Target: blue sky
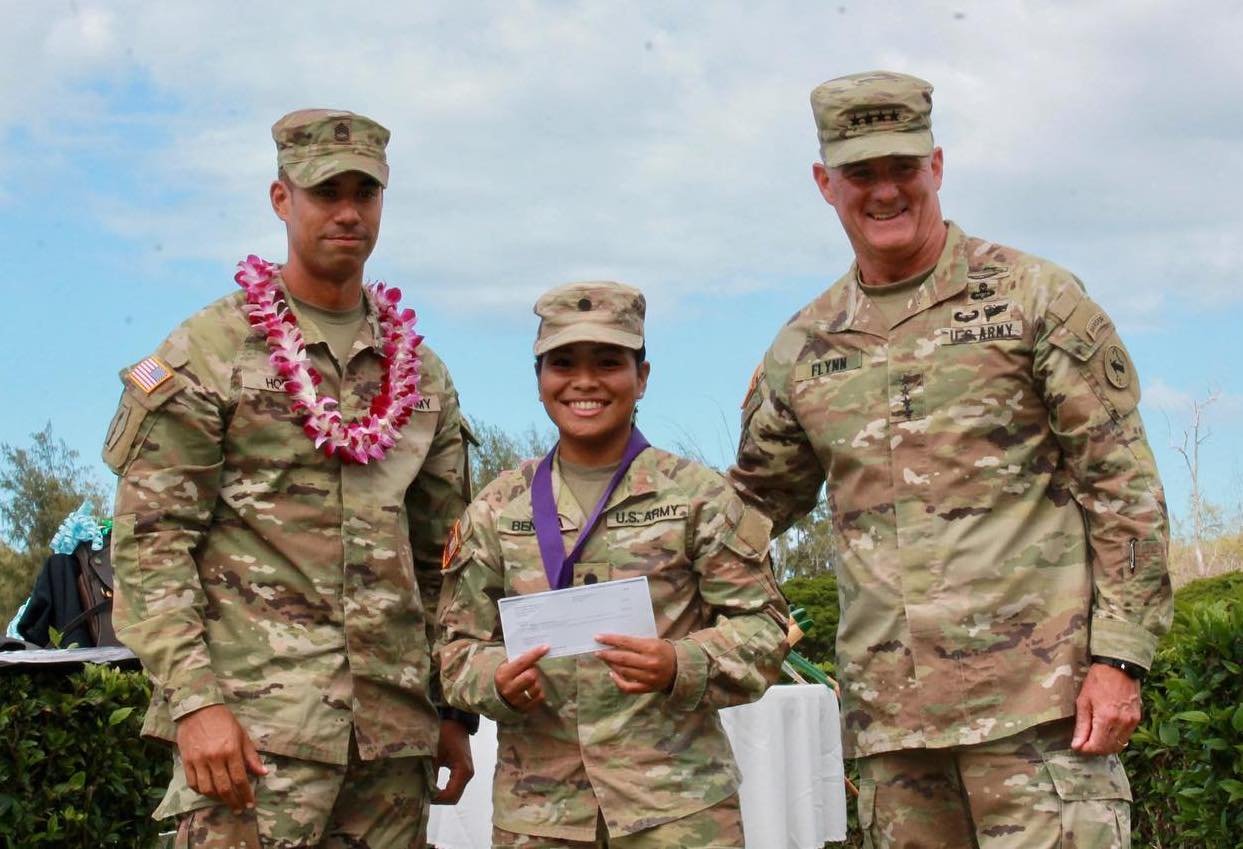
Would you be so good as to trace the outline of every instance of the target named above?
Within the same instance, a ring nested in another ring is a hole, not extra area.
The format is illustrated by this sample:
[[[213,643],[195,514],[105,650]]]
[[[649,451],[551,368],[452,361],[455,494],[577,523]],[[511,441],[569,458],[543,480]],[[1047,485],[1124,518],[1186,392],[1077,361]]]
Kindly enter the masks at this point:
[[[737,438],[738,403],[755,363],[783,321],[848,267],[848,245],[809,177],[817,145],[806,96],[814,85],[833,76],[881,67],[919,74],[935,84],[934,130],[947,158],[942,209],[969,232],[1047,257],[1075,271],[1120,327],[1144,380],[1144,414],[1175,514],[1186,514],[1187,475],[1168,443],[1181,435],[1191,401],[1217,389],[1201,461],[1207,495],[1229,505],[1243,498],[1242,288],[1234,280],[1243,255],[1239,176],[1243,171],[1243,13],[1234,2],[713,3],[693,5],[548,2],[367,4],[343,13],[340,4],[218,3],[75,2],[6,5],[7,50],[0,65],[0,251],[0,289],[10,309],[2,337],[0,441],[21,445],[46,423],[94,464],[119,391],[118,369],[146,355],[181,318],[232,289],[232,266],[249,251],[282,260],[284,236],[266,201],[275,158],[268,128],[284,111],[307,106],[350,107],[391,127],[391,180],[380,242],[369,275],[402,287],[428,341],[448,361],[470,416],[515,432],[543,423],[529,363],[533,299],[549,286],[577,279],[618,278],[646,290],[653,378],[639,417],[653,442],[695,444],[711,462],[727,463]]]

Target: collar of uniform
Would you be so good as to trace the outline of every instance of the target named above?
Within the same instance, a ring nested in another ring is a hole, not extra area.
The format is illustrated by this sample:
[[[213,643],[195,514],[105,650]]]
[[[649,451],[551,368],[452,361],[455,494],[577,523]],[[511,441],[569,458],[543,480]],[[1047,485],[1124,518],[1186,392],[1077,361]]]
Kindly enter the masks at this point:
[[[966,273],[968,265],[966,236],[958,226],[951,221],[946,221],[947,229],[946,242],[937,263],[929,277],[913,292],[904,310],[889,320],[872,303],[860,285],[857,263],[853,264],[841,282],[843,308],[830,329],[856,331],[887,338],[888,331],[915,315],[963,291],[967,282]]]
[[[282,277],[278,273],[278,284],[281,289],[286,307],[291,311],[297,323],[298,328],[301,332],[305,345],[322,344],[326,346],[327,342],[320,330],[318,324],[300,308],[297,302],[290,292]]]
[[[937,263],[927,278],[913,291],[903,310],[892,315],[887,322],[889,330],[895,328],[913,316],[960,293],[965,289],[967,281],[966,273],[968,265],[967,254],[967,241],[964,233],[953,222],[947,221],[947,233],[946,242]]]
[[[656,460],[656,449],[650,447],[636,457],[606,504],[605,513],[630,500],[650,495],[674,485],[659,469]],[[563,530],[580,528],[587,517],[562,481],[558,464],[554,463],[552,473],[553,490]],[[501,518],[530,521],[534,515],[530,497],[514,498],[501,513]],[[532,461],[524,470],[528,491],[537,463]]]
[[[658,491],[668,482],[653,463],[654,451],[650,448],[637,455],[605,505],[606,512],[629,500],[645,496]],[[553,484],[559,511],[567,518],[573,520],[575,528],[581,526],[586,517],[581,508],[563,483],[558,462],[553,465]]]
[[[360,351],[369,348],[373,349],[378,355],[383,356],[382,345],[376,340],[382,340],[378,317],[378,312],[369,288],[363,287],[364,320],[350,353],[351,358]]]
[[[967,255],[968,245],[967,237],[959,227],[951,221],[947,221],[947,239],[941,255],[932,274],[920,287],[923,297],[921,309],[940,303],[964,291],[967,285],[967,274],[969,259]]]
[[[382,356],[382,351],[377,343],[381,336],[378,321],[378,314],[370,291],[363,286],[362,294],[364,309],[364,320],[350,353],[350,358],[360,351],[370,347]],[[327,345],[327,341],[319,329],[318,324],[300,309],[295,299],[291,296],[283,279],[279,279],[279,284],[285,296],[286,305],[294,315],[306,345],[319,344]]]

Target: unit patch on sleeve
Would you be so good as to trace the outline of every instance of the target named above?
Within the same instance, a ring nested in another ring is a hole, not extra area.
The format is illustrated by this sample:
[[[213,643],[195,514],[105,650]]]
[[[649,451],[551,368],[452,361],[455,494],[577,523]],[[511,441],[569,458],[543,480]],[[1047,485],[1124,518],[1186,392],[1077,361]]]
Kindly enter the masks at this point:
[[[1118,390],[1125,390],[1131,385],[1132,375],[1129,359],[1124,349],[1118,345],[1110,345],[1107,349],[1105,355],[1104,373],[1108,382]]]

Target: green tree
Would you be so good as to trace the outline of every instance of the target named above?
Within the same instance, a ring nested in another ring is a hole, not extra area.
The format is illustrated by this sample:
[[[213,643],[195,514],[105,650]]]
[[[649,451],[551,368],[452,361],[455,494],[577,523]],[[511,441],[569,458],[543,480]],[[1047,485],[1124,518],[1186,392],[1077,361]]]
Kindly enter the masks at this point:
[[[471,447],[470,460],[472,485],[476,495],[503,471],[516,468],[521,460],[545,455],[556,441],[556,434],[550,430],[541,432],[533,425],[517,437],[513,436],[496,426],[482,423],[471,427],[480,444]]]
[[[802,607],[812,620],[812,626],[796,647],[796,651],[812,661],[835,671],[835,640],[839,617],[839,607],[837,583],[833,573],[827,572],[815,576],[791,578],[782,584],[782,590],[791,607]]]
[[[788,531],[775,539],[772,548],[774,569],[779,581],[784,581],[792,578],[811,577],[833,573],[835,541],[828,506],[822,491],[814,508],[795,522]]]
[[[80,463],[79,454],[62,440],[54,438],[50,422],[42,431],[32,434],[30,445],[24,448],[0,443],[0,531],[6,540],[0,551],[0,619],[6,625],[29,592],[40,567],[50,552],[50,541],[63,520],[85,500],[90,501],[95,512],[102,515],[106,501],[103,487],[88,469]]]

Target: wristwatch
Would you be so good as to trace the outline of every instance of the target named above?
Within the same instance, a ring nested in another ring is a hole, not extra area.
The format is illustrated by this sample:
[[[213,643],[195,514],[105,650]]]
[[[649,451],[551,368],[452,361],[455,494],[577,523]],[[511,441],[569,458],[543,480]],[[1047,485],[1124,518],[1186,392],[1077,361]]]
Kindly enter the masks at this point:
[[[1097,663],[1107,665],[1119,669],[1131,678],[1137,681],[1143,681],[1147,673],[1146,669],[1133,662],[1111,657],[1093,655],[1091,658],[1092,663]]]

